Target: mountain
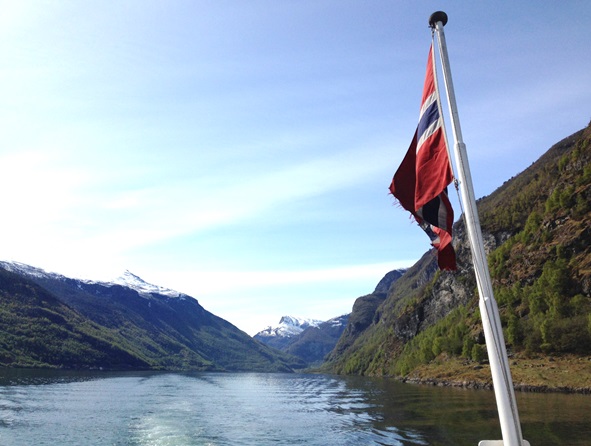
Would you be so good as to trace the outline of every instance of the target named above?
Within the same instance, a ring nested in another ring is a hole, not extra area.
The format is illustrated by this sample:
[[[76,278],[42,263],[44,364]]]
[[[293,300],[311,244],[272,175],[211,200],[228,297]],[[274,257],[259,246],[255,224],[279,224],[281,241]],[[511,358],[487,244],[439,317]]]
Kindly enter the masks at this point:
[[[0,262],[0,365],[12,367],[45,367],[123,369],[272,371],[290,371],[305,365],[302,361],[272,349],[258,342],[228,322],[207,311],[193,298],[182,293],[149,284],[129,272],[111,283],[73,279],[26,265],[10,262]]]
[[[176,298],[184,299],[190,296],[167,288],[147,283],[141,278],[126,270],[123,275],[117,278],[112,283],[103,283],[105,286],[116,285],[120,285],[134,290],[143,296],[148,296],[154,294]],[[101,282],[86,281],[90,283],[101,283]]]
[[[591,125],[557,143],[521,174],[507,181],[493,193],[477,202],[495,295],[499,306],[508,349],[513,358],[517,380],[533,382],[558,367],[538,368],[534,361],[565,361],[559,365],[583,367],[577,358],[588,358],[591,350]],[[454,245],[458,259],[458,272],[438,271],[434,251],[427,253],[389,288],[383,301],[373,294],[356,300],[347,329],[327,359],[325,370],[337,373],[405,377],[432,375],[446,376],[451,380],[471,379],[475,372],[475,363],[483,364],[486,353],[478,306],[478,298],[465,227],[461,218],[454,226]],[[591,388],[590,370],[584,373],[572,373],[573,379],[583,376],[581,386]]]
[[[277,349],[282,350],[286,349],[290,344],[294,342],[296,337],[309,327],[315,327],[323,323],[320,320],[310,319],[291,316],[283,316],[276,327],[269,326],[255,335],[253,338],[265,344]]]
[[[310,366],[318,366],[323,362],[326,355],[332,351],[348,323],[349,315],[346,314],[321,323],[316,326],[312,325],[307,328],[301,333],[293,338],[293,341],[282,350],[303,360]]]
[[[299,358],[306,362],[308,366],[320,364],[327,353],[331,351],[344,330],[348,320],[348,314],[324,322],[319,320],[309,319],[290,316],[283,316],[278,325],[274,327],[270,326],[255,335],[254,338],[265,344]]]
[[[389,272],[383,277],[377,285],[374,291],[370,294],[362,296],[356,299],[346,327],[330,355],[327,360],[332,361],[339,355],[348,349],[355,341],[359,335],[372,325],[377,309],[386,299],[389,291],[393,284],[397,282],[406,273],[407,269],[398,269]]]
[[[328,353],[334,349],[338,342],[343,342],[355,332],[359,324],[368,325],[370,321],[360,321],[358,307],[363,304],[358,302],[374,302],[372,309],[385,300],[387,292],[391,285],[403,275],[406,269],[397,269],[386,274],[380,281],[371,295],[358,298],[354,307],[352,316],[348,314],[333,318],[324,322],[287,316],[282,317],[277,327],[268,327],[254,336],[254,338],[266,344],[304,360],[310,366],[317,366],[321,364]]]

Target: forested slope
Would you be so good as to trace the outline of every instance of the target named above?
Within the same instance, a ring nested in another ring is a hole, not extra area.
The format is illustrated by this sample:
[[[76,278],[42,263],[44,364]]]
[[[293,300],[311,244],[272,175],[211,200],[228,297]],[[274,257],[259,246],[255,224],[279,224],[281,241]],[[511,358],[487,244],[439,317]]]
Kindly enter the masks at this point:
[[[306,366],[303,361],[261,344],[228,322],[204,309],[197,300],[185,295],[173,297],[156,293],[141,293],[126,286],[77,280],[54,274],[47,274],[33,267],[27,268],[35,274],[23,274],[9,271],[10,265],[2,263],[0,267],[0,367],[32,367],[76,369],[125,369],[287,372]]]
[[[477,201],[496,298],[498,302],[510,354],[525,358],[535,358],[568,354],[582,357],[591,353],[591,126],[559,142],[521,174],[507,181],[492,194]],[[387,299],[376,308],[371,325],[348,342],[347,348],[331,352],[326,369],[339,373],[406,376],[425,366],[454,360],[470,368],[487,357],[481,326],[476,286],[464,225],[461,218],[454,226],[454,244],[458,257],[459,269],[455,272],[441,272],[436,269],[434,253],[429,252],[390,288]]]

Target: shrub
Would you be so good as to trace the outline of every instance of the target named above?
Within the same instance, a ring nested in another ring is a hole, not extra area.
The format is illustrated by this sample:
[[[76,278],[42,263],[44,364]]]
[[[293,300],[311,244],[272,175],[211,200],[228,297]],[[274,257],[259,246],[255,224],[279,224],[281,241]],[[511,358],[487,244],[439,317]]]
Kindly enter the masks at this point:
[[[482,345],[478,344],[474,344],[471,351],[471,359],[476,362],[482,362],[486,357],[486,351],[484,347]]]

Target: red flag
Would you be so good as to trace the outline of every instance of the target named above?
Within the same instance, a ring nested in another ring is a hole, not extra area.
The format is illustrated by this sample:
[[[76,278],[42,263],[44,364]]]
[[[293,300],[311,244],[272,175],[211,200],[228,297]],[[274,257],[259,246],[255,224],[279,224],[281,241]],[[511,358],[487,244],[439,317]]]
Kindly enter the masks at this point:
[[[390,185],[390,190],[402,206],[412,214],[431,239],[433,245],[438,251],[438,263],[441,270],[456,270],[455,253],[451,244],[453,219],[453,211],[447,195],[447,187],[453,179],[443,128],[443,122],[440,114],[439,101],[435,80],[433,49],[431,44],[424,85],[419,121],[415,134],[408,150]]]

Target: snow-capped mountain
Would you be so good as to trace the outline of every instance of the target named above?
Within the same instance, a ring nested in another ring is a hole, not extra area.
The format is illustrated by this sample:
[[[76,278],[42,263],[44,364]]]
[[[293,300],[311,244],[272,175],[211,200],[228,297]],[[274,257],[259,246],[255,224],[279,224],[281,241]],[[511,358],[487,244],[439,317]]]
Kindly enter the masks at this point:
[[[325,322],[324,324],[333,328],[336,328],[345,327],[348,321],[348,314],[344,315],[333,318]]]
[[[55,273],[46,272],[45,270],[18,262],[10,261],[0,261],[0,267],[8,271],[30,277],[39,278],[49,278],[56,279],[65,278],[65,277]]]
[[[255,335],[254,338],[259,341],[274,348],[284,351],[307,329],[311,327],[318,327],[323,321],[309,318],[305,318],[290,316],[282,316],[277,326],[269,326]]]
[[[292,341],[283,351],[304,360],[311,366],[315,366],[320,365],[323,361],[325,356],[332,351],[346,327],[349,319],[349,314],[345,314],[322,323],[316,327],[310,327],[305,330],[299,335],[292,339]]]
[[[323,321],[314,319],[289,316],[282,316],[278,325],[274,327],[273,326],[269,326],[255,335],[255,338],[290,338],[299,335],[307,328],[311,326],[319,326]]]
[[[126,270],[123,275],[108,283],[100,283],[107,286],[110,283],[127,287],[135,290],[141,295],[146,295],[157,294],[172,297],[186,298],[186,295],[177,291],[171,289],[148,283],[128,270]]]
[[[322,362],[324,356],[333,349],[347,324],[349,315],[343,315],[326,321],[288,316],[282,316],[278,326],[268,327],[255,335],[254,338],[265,344],[300,358],[310,365],[316,365]]]
[[[93,285],[95,284],[108,287],[115,285],[120,285],[135,290],[142,296],[148,296],[156,294],[168,297],[179,298],[183,299],[187,297],[186,294],[164,287],[148,283],[136,275],[127,270],[119,277],[111,281],[97,281],[91,280],[70,278],[56,273],[48,272],[40,268],[34,267],[23,263],[11,261],[0,261],[0,267],[8,271],[20,274],[31,278],[42,279],[48,279],[64,281],[67,280],[76,280],[82,284]]]
[[[3,307],[0,313],[0,348],[0,366],[77,368],[183,370],[288,371],[305,366],[305,362],[263,346],[233,325],[203,308],[196,299],[166,288],[150,284],[128,271],[112,282],[103,282],[75,279],[20,263],[0,261],[0,292]]]
[[[312,366],[320,364],[329,353],[335,348],[341,337],[347,330],[354,331],[359,325],[359,313],[346,314],[324,322],[316,320],[300,318],[289,316],[282,316],[278,326],[272,327],[270,326],[256,334],[254,338],[263,343],[302,359]],[[372,294],[360,297],[356,302],[362,302],[364,307],[368,299],[375,307],[385,300],[391,286],[405,273],[407,269],[397,269],[389,272],[381,279]],[[354,323],[349,327],[349,319],[353,314],[356,318]],[[371,324],[371,320],[367,321],[362,322]]]

